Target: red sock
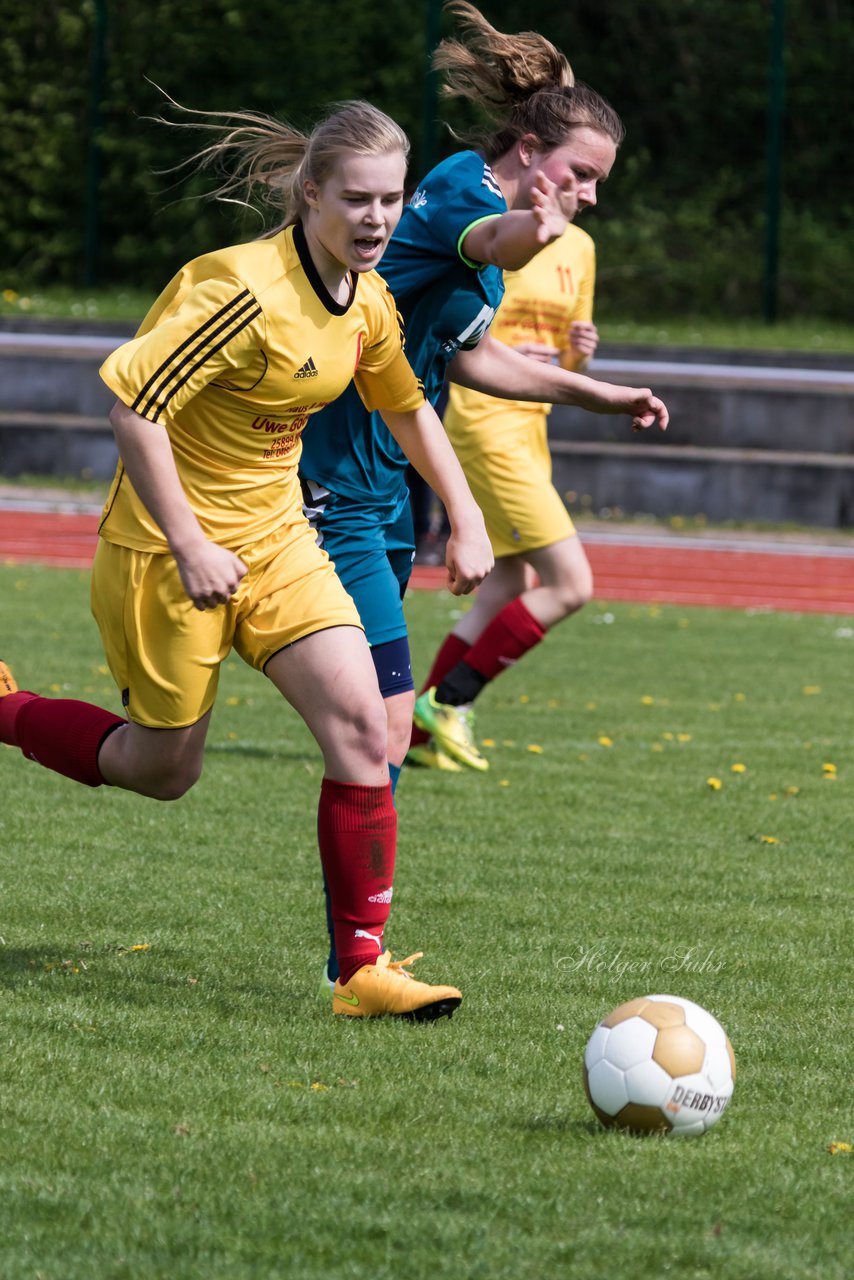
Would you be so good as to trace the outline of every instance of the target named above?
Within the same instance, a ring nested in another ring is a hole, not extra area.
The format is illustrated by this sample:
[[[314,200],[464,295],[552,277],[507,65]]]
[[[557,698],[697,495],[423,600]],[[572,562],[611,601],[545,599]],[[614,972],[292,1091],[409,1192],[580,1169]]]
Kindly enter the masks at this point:
[[[490,622],[475,642],[464,655],[465,663],[487,679],[491,680],[512,665],[544,638],[545,630],[529,611],[520,598],[516,598],[502,609]]]
[[[104,709],[81,701],[62,699],[49,699],[21,690],[0,700],[3,712],[0,722],[0,739],[20,748],[25,757],[69,778],[92,787],[105,784],[96,761],[100,747],[109,731],[128,722]]]
[[[437,686],[448,672],[452,670],[465,655],[469,648],[469,643],[452,632],[446,637],[439,649],[434,660],[433,664],[421,691]],[[420,745],[429,740],[429,735],[413,724],[410,746]]]
[[[363,965],[375,963],[383,949],[383,929],[389,914],[395,861],[397,820],[390,785],[379,787],[339,782],[323,778],[318,813],[318,837],[321,861],[329,890],[336,949],[342,985]]]

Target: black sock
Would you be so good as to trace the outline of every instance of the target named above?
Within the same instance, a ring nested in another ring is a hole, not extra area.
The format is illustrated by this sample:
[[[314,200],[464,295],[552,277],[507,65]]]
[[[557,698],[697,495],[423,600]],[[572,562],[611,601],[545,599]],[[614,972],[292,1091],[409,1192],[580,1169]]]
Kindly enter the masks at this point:
[[[473,702],[489,680],[464,661],[460,661],[443,679],[438,687],[435,695],[437,702],[453,706],[459,706]]]

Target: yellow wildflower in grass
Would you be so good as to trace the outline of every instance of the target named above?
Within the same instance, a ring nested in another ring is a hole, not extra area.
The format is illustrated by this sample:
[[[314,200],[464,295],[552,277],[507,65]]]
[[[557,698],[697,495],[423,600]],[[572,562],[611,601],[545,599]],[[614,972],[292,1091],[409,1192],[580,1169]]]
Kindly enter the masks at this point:
[[[505,747],[511,748],[515,746],[515,740],[510,739],[502,740],[502,745]]]
[[[828,1146],[828,1150],[832,1155],[841,1154],[850,1154],[854,1148],[849,1142],[832,1141]]]
[[[822,770],[825,775],[836,775],[837,771],[836,765],[830,762],[824,762],[822,765]]]
[[[777,801],[778,797],[776,793],[770,793],[768,796],[768,800],[773,802],[773,801]]]
[[[760,841],[765,844],[774,845],[779,843],[779,838],[769,835],[763,834],[760,837]]]
[[[722,780],[716,777],[709,777],[706,781],[709,788],[715,791],[720,791],[722,787]]]
[[[674,735],[671,731],[666,731],[661,734],[662,738],[667,741],[674,741]]]
[[[678,733],[677,736],[677,740],[682,743],[688,742],[692,740],[692,735],[687,733]]]
[[[597,703],[592,701],[588,701],[585,705],[585,709],[591,711],[597,709]]]
[[[794,796],[799,794],[800,788],[797,786],[787,786],[784,791],[785,795],[790,796]]]
[[[522,704],[527,704],[530,700],[529,695],[525,694],[521,694],[518,701]]]
[[[734,701],[739,702],[744,702],[746,699],[746,695],[742,692],[738,692],[734,694]]]
[[[555,698],[551,698],[547,700],[547,707],[551,709],[559,708],[560,704],[559,700]]]
[[[738,774],[742,774],[747,771],[747,767],[744,763],[736,762],[731,767],[731,772]]]
[[[707,705],[707,710],[711,712],[719,712],[721,709],[721,703],[711,703]]]
[[[654,704],[654,698],[650,695],[643,695],[640,700],[642,705],[650,706]]]
[[[803,686],[801,691],[803,695],[810,696],[814,696],[821,693],[821,686],[814,685]]]
[[[315,1081],[310,1085],[310,1089],[314,1091],[328,1091],[330,1087],[326,1084],[319,1081]]]
[[[133,944],[129,949],[130,952],[143,952],[149,950],[151,944],[147,943],[142,943],[138,944]]]
[[[481,745],[488,748],[495,747],[496,743],[494,739],[488,738],[483,738]]]
[[[528,752],[534,754],[543,754],[543,747],[537,744],[530,744],[526,747]]]
[[[651,748],[653,752],[660,753],[664,752],[664,747],[659,743],[654,743]]]
[[[510,783],[508,779],[500,779],[499,782],[499,786],[504,788],[509,787]]]
[[[10,304],[13,304],[18,301],[19,294],[11,288],[3,289],[2,297],[4,301]]]
[[[233,731],[229,731],[227,734],[227,739],[230,740],[235,741],[238,737],[237,733]]]
[[[609,748],[613,746],[613,740],[609,736],[605,735],[600,735],[597,740],[599,745],[604,747]]]
[[[225,699],[225,704],[228,706],[238,706],[240,703],[240,699],[235,696],[230,696]]]

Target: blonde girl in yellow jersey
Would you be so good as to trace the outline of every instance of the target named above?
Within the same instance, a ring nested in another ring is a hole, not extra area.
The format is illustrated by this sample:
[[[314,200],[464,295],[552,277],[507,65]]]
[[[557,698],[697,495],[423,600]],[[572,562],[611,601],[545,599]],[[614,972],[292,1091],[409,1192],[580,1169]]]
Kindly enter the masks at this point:
[[[325,764],[318,814],[320,856],[329,891],[341,973],[333,994],[332,1012],[352,1016],[398,1015],[427,1020],[451,1013],[462,997],[455,987],[419,983],[384,949],[383,930],[392,896],[397,824],[388,773],[386,714],[359,616],[303,515],[297,471],[301,434],[311,415],[355,381],[367,407],[378,410],[413,462],[448,504],[454,530],[450,569],[453,590],[467,593],[482,580],[493,562],[483,522],[446,438],[403,354],[399,321],[391,294],[373,271],[401,214],[408,142],[394,122],[366,103],[348,103],[336,110],[307,137],[265,116],[238,114],[222,136],[220,116],[200,123],[219,132],[201,162],[236,164],[220,193],[261,182],[275,206],[280,226],[266,238],[203,255],[184,266],[162,292],[134,338],[111,355],[100,372],[117,397],[111,416],[121,458],[104,512],[92,576],[92,606],[127,718],[90,704],[18,690],[9,668],[0,663],[0,741],[19,747],[26,757],[88,786],[112,785],[162,800],[179,799],[198,779],[221,664],[232,649],[264,674],[300,714],[318,742]]]

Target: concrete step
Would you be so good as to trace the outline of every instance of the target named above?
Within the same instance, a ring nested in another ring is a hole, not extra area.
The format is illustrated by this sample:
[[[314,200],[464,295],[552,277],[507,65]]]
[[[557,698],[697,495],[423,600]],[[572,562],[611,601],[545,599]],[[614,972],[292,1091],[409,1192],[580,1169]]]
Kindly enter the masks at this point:
[[[591,371],[594,377],[635,386],[651,386],[668,402],[672,424],[665,438],[654,432],[632,438],[626,418],[596,415],[561,405],[549,417],[556,481],[561,492],[586,498],[582,509],[618,508],[628,513],[706,515],[709,519],[784,521],[835,529],[854,523],[854,369],[851,362],[782,352],[776,365],[753,353],[669,352],[667,359],[638,358],[637,349],[604,346]],[[114,397],[98,376],[99,364],[128,336],[128,332],[12,332],[0,329],[0,474],[12,477],[25,473],[110,479],[118,456],[107,417]],[[654,348],[644,356],[663,354]]]
[[[16,412],[0,411],[0,476],[11,478],[25,474],[73,477],[88,479],[109,480],[115,471],[118,453],[106,409],[102,415],[92,416],[69,413],[36,412],[20,410]]]
[[[618,444],[557,440],[552,442],[553,480],[571,512],[602,514],[617,513],[665,518],[677,515],[692,517],[704,516],[712,522],[739,520],[767,523],[793,523],[830,529],[854,527],[854,458],[817,453],[649,444],[645,442]]]

